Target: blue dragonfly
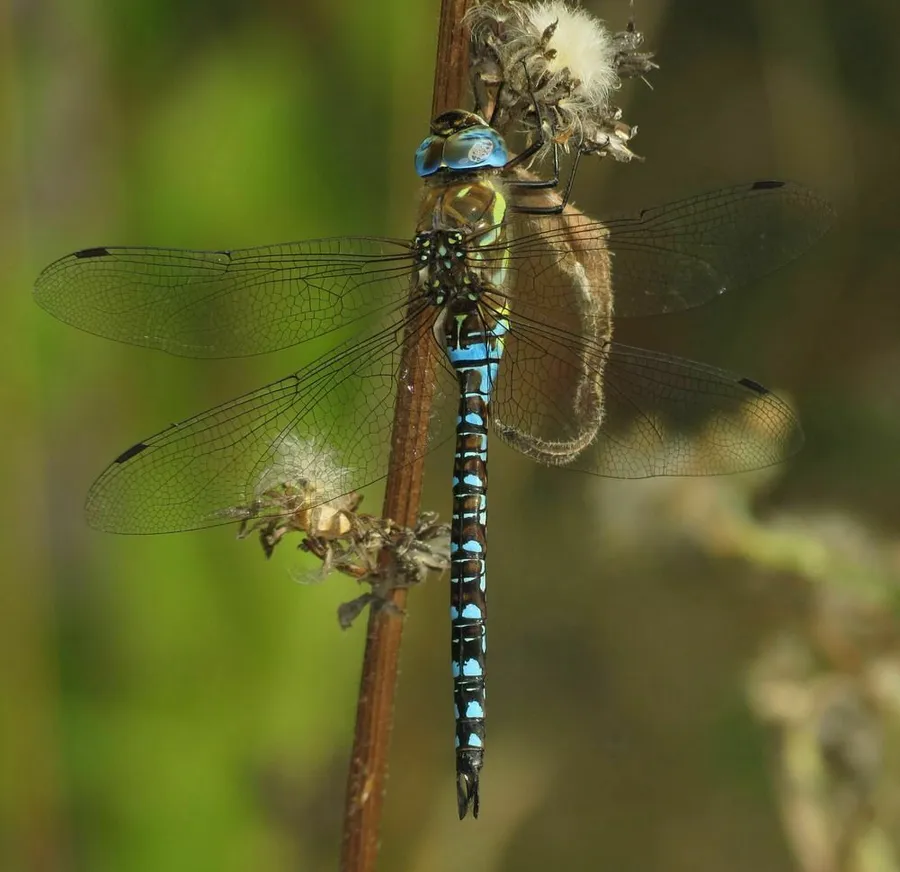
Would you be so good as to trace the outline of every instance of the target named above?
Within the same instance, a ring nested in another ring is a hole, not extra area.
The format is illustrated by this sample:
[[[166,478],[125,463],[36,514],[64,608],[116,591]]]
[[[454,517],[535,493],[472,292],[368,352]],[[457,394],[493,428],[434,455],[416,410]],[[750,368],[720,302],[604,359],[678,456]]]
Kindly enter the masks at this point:
[[[425,185],[413,240],[361,237],[331,238],[228,251],[197,251],[140,247],[94,247],[61,258],[42,271],[34,289],[37,303],[62,321],[97,335],[182,356],[205,358],[248,356],[330,336],[333,349],[292,374],[144,438],[118,455],[90,488],[85,511],[91,526],[128,535],[173,532],[276,516],[288,510],[272,493],[311,492],[323,504],[384,477],[397,392],[421,390],[401,363],[421,343],[433,343],[435,404],[423,450],[455,436],[450,582],[459,818],[479,811],[479,780],[484,754],[487,467],[488,432],[541,463],[619,478],[730,473],[776,464],[800,448],[802,432],[790,407],[755,381],[718,368],[612,342],[613,315],[626,318],[686,310],[757,279],[797,257],[826,232],[834,216],[828,203],[794,183],[760,180],[601,221],[590,219],[522,168],[526,152],[512,158],[502,136],[478,115],[457,109],[436,117],[414,160]]]

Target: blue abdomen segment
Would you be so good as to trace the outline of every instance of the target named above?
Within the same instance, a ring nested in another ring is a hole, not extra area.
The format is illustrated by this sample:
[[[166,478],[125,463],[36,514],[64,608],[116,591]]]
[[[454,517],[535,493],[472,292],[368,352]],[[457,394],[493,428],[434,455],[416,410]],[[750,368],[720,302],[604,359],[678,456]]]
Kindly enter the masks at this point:
[[[451,649],[456,725],[456,759],[459,817],[463,818],[469,810],[477,817],[479,806],[479,775],[483,762],[485,730],[486,584],[487,442],[490,394],[496,378],[508,324],[504,317],[488,323],[474,304],[471,311],[448,315],[445,334],[447,355],[457,374],[460,388],[460,398],[453,480],[453,507],[451,541]]]

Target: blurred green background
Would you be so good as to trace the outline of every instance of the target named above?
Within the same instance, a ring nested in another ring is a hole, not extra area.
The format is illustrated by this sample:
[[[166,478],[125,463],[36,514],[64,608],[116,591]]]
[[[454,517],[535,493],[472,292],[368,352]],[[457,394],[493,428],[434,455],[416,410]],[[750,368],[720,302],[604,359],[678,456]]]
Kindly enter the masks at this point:
[[[900,113],[900,7],[895,0],[638,0],[635,15],[660,66],[651,83],[627,82],[617,101],[641,131],[632,144],[646,164],[584,166],[575,199],[594,215],[634,208],[753,178],[795,178],[835,201],[841,224],[811,255],[757,287],[694,312],[627,325],[626,340],[738,370],[793,397],[807,430],[807,448],[784,469],[712,481],[609,482],[537,467],[497,444],[492,454],[490,722],[481,819],[459,823],[455,811],[446,580],[433,581],[410,595],[380,868],[394,870],[614,869],[618,872],[895,868],[900,832],[896,709],[896,592],[900,577],[900,263],[897,246]],[[358,593],[346,577],[298,586],[290,571],[310,567],[288,547],[267,564],[253,540],[236,543],[232,529],[142,539],[96,534],[83,523],[82,502],[93,477],[125,447],[169,423],[298,368],[304,349],[235,362],[192,362],[96,339],[58,323],[31,303],[29,290],[41,266],[69,251],[104,243],[226,248],[345,233],[410,235],[418,189],[411,154],[428,129],[438,0],[174,3],[163,0],[20,2],[0,6],[0,265],[3,505],[0,605],[0,870],[315,870],[335,867],[365,621],[342,633],[334,609]],[[449,515],[449,454],[439,452],[429,461],[424,506]],[[630,14],[625,0],[585,3],[618,30]]]

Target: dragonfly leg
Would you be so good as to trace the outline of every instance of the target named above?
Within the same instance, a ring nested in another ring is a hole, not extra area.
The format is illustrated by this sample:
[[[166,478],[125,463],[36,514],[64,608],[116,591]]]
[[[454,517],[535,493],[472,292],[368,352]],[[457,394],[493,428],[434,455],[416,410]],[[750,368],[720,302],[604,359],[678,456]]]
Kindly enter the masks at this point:
[[[510,206],[512,211],[534,215],[557,215],[562,213],[568,203],[582,152],[580,147],[576,152],[566,185],[558,203],[550,206],[523,206],[514,204]],[[522,181],[518,183],[512,183],[511,187],[528,187],[532,188],[551,187],[550,185],[542,184],[528,185]],[[556,156],[558,145],[554,144],[555,163],[558,167]],[[558,178],[555,183],[558,185]]]
[[[536,206],[530,207],[512,206],[513,211],[539,215],[561,214],[568,202],[582,151],[580,147],[576,152],[565,188],[558,204],[550,206]],[[505,171],[517,167],[537,153],[547,144],[547,138],[540,103],[532,92],[532,100],[537,119],[538,137],[535,142],[518,155],[507,162],[503,168]],[[554,140],[552,144],[553,158],[553,175],[551,179],[512,180],[507,183],[511,188],[523,190],[550,189],[557,189],[560,181],[559,158],[559,143]]]
[[[549,179],[534,179],[514,180],[507,183],[509,187],[516,189],[552,189],[558,187],[559,183],[559,143],[553,142],[553,176]],[[541,142],[535,144],[540,148],[545,143]]]
[[[507,162],[502,169],[506,172],[519,166],[529,160],[547,144],[547,138],[544,126],[544,121],[539,102],[532,90],[531,97],[537,121],[537,139],[531,145]],[[525,187],[554,187],[558,185],[558,146],[554,141],[554,179],[544,182],[539,179],[537,185],[524,182]],[[523,186],[523,183],[513,181],[512,186]]]

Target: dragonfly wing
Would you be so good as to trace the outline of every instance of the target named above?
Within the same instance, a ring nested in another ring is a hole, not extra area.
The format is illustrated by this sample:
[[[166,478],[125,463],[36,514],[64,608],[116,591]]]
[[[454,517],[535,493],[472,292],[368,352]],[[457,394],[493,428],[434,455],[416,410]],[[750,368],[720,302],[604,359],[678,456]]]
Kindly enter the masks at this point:
[[[499,379],[494,401],[496,430],[504,441],[540,462],[617,478],[726,474],[766,467],[783,461],[798,451],[804,440],[799,422],[789,405],[755,381],[715,367],[641,349],[610,343],[604,346],[561,333],[527,330],[520,332],[514,354],[504,359],[506,381]],[[539,359],[552,361],[551,368],[572,370],[560,383],[581,383],[581,392],[571,395],[557,391],[551,381],[535,375]]]
[[[169,427],[123,452],[96,480],[87,499],[87,517],[92,526],[112,532],[139,534],[181,531],[287,513],[284,495],[302,493],[315,495],[310,505],[318,504],[367,485],[385,475],[397,388],[414,389],[398,378],[403,351],[402,324],[348,342],[294,374]],[[419,455],[410,447],[408,461]],[[407,341],[416,341],[414,333],[408,333]]]
[[[605,221],[609,247],[613,254],[613,280],[616,316],[624,317],[654,315],[680,311],[700,305],[727,291],[747,285],[788,264],[813,246],[830,229],[835,217],[833,207],[818,195],[792,182],[761,181],[714,191],[664,205],[645,209],[633,216]]]
[[[584,252],[602,252],[611,257],[614,312],[617,317],[647,316],[676,312],[702,305],[728,290],[740,288],[780,268],[801,255],[827,232],[836,217],[832,206],[816,194],[794,183],[777,181],[758,181],[698,195],[668,204],[646,208],[633,215],[594,221],[568,206],[565,215],[580,216],[580,226],[575,234],[555,217],[529,219],[533,230],[515,238],[510,247],[513,258],[567,237]]]
[[[798,419],[789,404],[756,382],[719,368],[671,356],[613,343],[606,350],[594,349],[591,355],[603,372],[603,420],[596,442],[572,463],[572,467],[600,475],[621,478],[640,478],[664,475],[677,476],[725,474],[763,468],[783,461],[799,451],[804,439]]]
[[[753,381],[710,366],[612,343],[610,275],[615,275],[616,261],[603,245],[593,245],[596,224],[577,212],[549,218],[516,217],[513,242],[509,247],[506,297],[494,292],[483,298],[496,314],[504,306],[509,306],[510,328],[493,393],[493,421],[501,439],[542,463],[571,467],[605,476],[629,478],[734,472],[772,465],[795,453],[803,440],[797,420],[788,405]]]
[[[326,334],[368,315],[384,311],[404,300],[409,293],[412,260],[409,244],[398,240],[347,237],[299,242],[230,251],[196,251],[158,248],[106,247],[86,249],[59,259],[39,274],[34,291],[37,303],[65,323],[101,336],[186,357],[236,357],[277,350]]]
[[[611,315],[658,313],[688,308],[784,264],[822,235],[833,217],[829,206],[811,193],[788,183],[756,183],[694,198],[607,223],[595,222],[573,208],[558,216],[515,216],[507,246],[486,247],[483,257],[488,266],[509,268],[506,287],[485,297],[495,316],[508,305],[511,325],[493,394],[494,425],[505,442],[543,463],[569,466],[602,475],[627,478],[736,472],[775,464],[798,450],[803,438],[796,417],[784,402],[753,381],[710,366],[611,343]]]

